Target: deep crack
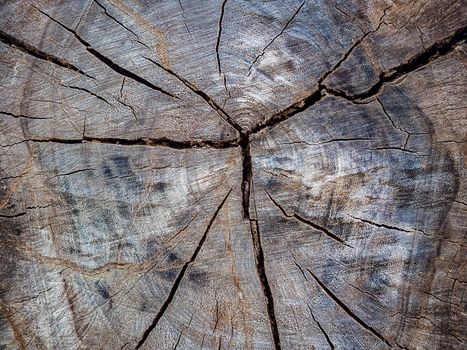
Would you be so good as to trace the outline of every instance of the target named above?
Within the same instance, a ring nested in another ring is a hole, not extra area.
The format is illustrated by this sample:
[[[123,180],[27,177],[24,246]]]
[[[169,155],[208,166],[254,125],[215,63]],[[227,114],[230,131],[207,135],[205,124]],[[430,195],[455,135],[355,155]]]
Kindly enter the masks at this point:
[[[144,42],[140,41],[139,37],[134,31],[129,28],[116,18],[109,13],[106,7],[101,4],[98,0],[94,0],[94,4],[95,3],[103,10],[105,15],[107,16],[119,25],[136,37],[137,42],[142,45],[146,47],[148,50],[152,51],[152,49],[147,45]]]
[[[362,36],[354,42],[354,43],[345,53],[341,58],[330,70],[323,74],[319,80],[318,79],[318,84],[321,85],[327,77],[339,68],[343,62],[347,60],[347,59],[356,47],[360,45],[361,43],[368,35],[376,33],[384,22],[383,20],[386,15],[387,10],[389,10],[392,6],[392,5],[384,9],[384,10],[383,14],[380,19],[378,26],[373,30],[367,32]]]
[[[255,257],[257,272],[266,301],[267,305],[267,310],[270,322],[271,330],[273,338],[275,350],[281,350],[281,345],[276,317],[275,315],[274,302],[271,287],[270,287],[265,267],[265,263],[264,254],[261,242],[261,238],[259,228],[258,221],[254,219],[250,219],[250,227],[255,255]]]
[[[92,47],[90,43],[86,41],[78,35],[76,31],[66,26],[57,20],[33,5],[32,6],[34,7],[41,13],[48,18],[74,36],[86,49],[90,53],[100,61],[106,65],[111,69],[117,73],[123,76],[131,79],[154,90],[173,98],[179,99],[180,98],[167,91],[155,85],[144,78],[126,69],[114,62],[109,58],[105,56],[100,52]]]
[[[218,105],[210,96],[196,87],[195,85],[166,67],[155,61],[147,57],[143,56],[143,58],[149,61],[169,74],[173,76],[185,85],[189,89],[194,93],[202,98],[212,109],[216,111],[219,116],[226,121],[226,122],[240,133],[244,132],[243,131],[242,127],[223,110],[223,108]]]
[[[0,30],[0,41],[9,46],[15,48],[28,54],[36,58],[43,60],[48,61],[63,68],[71,70],[85,76],[89,78],[96,79],[89,75],[74,65],[64,59],[60,58],[56,56],[45,52],[11,35]]]
[[[249,135],[241,133],[239,146],[240,144],[242,159],[242,181],[241,185],[242,199],[243,217],[250,219],[249,207],[250,209],[250,193],[252,177],[252,162],[250,148]]]
[[[280,112],[275,114],[269,118],[266,119],[252,128],[250,133],[253,134],[258,132],[264,129],[269,129],[290,118],[298,113],[303,111],[307,109],[322,99],[322,89],[315,89],[312,93],[303,99],[291,105]]]
[[[375,336],[383,342],[390,347],[392,347],[391,343],[380,333],[377,330],[366,323],[354,313],[350,310],[348,306],[343,303],[322,281],[310,270],[307,267],[306,269],[316,282],[327,295],[344,311],[354,320],[364,328],[370,332]]]
[[[384,84],[392,82],[424,66],[441,57],[445,56],[450,53],[459,45],[466,41],[467,35],[467,25],[456,31],[453,35],[435,43],[425,50],[413,56],[405,62],[387,71],[381,73],[378,82],[364,92],[356,95],[350,95],[344,91],[331,88],[323,84],[325,78],[344,62],[344,60],[340,60],[337,65],[323,75],[318,81],[318,87],[314,90],[306,97],[301,100],[294,103],[283,110],[275,114],[254,126],[248,133],[253,134],[266,129],[270,129],[297,114],[304,111],[318,102],[327,95],[335,96],[343,98],[354,103],[363,103],[364,100],[376,96],[381,90]],[[348,52],[352,50],[357,45],[353,44]],[[349,56],[344,55],[344,59]]]
[[[0,110],[0,114],[9,116],[10,117],[18,119],[21,118],[37,120],[45,120],[50,119],[52,118],[44,117],[36,117],[19,114],[14,114],[9,112],[1,111]]]
[[[312,317],[312,318],[319,328],[321,332],[324,336],[328,344],[332,350],[336,348],[335,347],[331,340],[329,336],[324,329],[320,323],[315,317],[310,306],[308,305],[307,305],[309,310]]]
[[[250,130],[245,130],[218,105],[213,99],[190,82],[159,63],[149,58],[145,58],[177,79],[211,106],[225,121],[239,132],[239,139],[232,141],[178,141],[165,138],[147,138],[135,139],[83,137],[79,139],[37,138],[26,140],[33,142],[51,142],[67,144],[95,143],[114,144],[128,146],[137,145],[170,147],[176,149],[213,148],[219,149],[240,147],[242,160],[242,180],[241,185],[243,217],[249,221],[255,255],[256,268],[266,303],[275,349],[280,350],[281,346],[278,327],[275,313],[273,296],[266,272],[264,254],[257,217],[250,217],[250,199],[252,183],[252,162],[250,136],[263,130],[270,129],[319,102],[327,95],[338,96],[352,102],[357,103],[379,94],[385,83],[392,82],[426,65],[435,60],[452,52],[458,45],[466,40],[466,27],[460,28],[451,36],[434,44],[397,66],[380,74],[378,82],[362,93],[351,95],[344,91],[327,87],[323,83],[327,77],[339,68],[352,52],[368,35],[377,31],[382,24],[386,9],[377,28],[365,34],[353,44],[336,64],[318,79],[318,87],[306,97],[259,123]],[[204,243],[211,227],[233,189],[231,189],[216,210],[190,259],[182,267],[168,295],[151,324],[146,330],[137,345],[136,350],[143,345],[162,317],[171,303],[190,264],[194,262]],[[59,22],[46,13],[37,8],[41,13],[73,35],[93,56],[117,73],[173,98],[179,98],[130,71],[118,65],[95,49],[72,29]],[[70,63],[58,57],[46,53],[0,30],[0,41],[32,56],[55,64],[94,79]],[[326,294],[354,320],[388,345],[392,346],[381,334],[358,317],[311,272],[307,270]],[[318,225],[296,214],[289,214],[267,193],[270,199],[286,217],[293,218],[325,234],[337,242],[348,246],[343,240],[324,227]],[[249,68],[249,76],[253,66],[269,47],[287,28],[304,5],[304,1],[282,29],[254,60]],[[216,48],[218,70],[221,75],[221,66],[219,50],[224,12],[227,0],[223,0]],[[370,225],[407,232],[413,232],[359,218],[354,218]],[[105,7],[95,1],[107,15],[138,38],[136,34],[108,13]],[[84,88],[64,85],[70,88],[84,91],[109,104],[104,98]],[[310,309],[310,313],[332,348],[333,344]],[[17,118],[42,119],[2,112],[1,113]],[[402,131],[407,132],[397,127],[381,105],[394,127]],[[383,149],[400,149],[393,147],[387,147]],[[225,74],[223,83],[226,89]],[[344,141],[340,139],[331,141]]]
[[[425,50],[413,56],[405,62],[389,70],[380,73],[378,82],[365,91],[355,95],[350,95],[345,92],[346,91],[331,89],[323,85],[320,87],[334,95],[336,95],[352,101],[361,100],[365,100],[378,94],[384,85],[385,83],[392,82],[426,65],[440,57],[444,56],[450,53],[460,44],[466,40],[467,36],[467,26],[458,29],[453,35],[433,44]]]
[[[135,349],[139,349],[146,341],[150,334],[155,328],[169,306],[173,299],[184,276],[189,265],[194,262],[196,258],[201,250],[209,232],[213,224],[226,201],[233,189],[230,189],[214,213],[205,231],[198,244],[189,261],[184,264],[177,277],[166,299],[159,310],[150,326],[146,330],[137,345]]]
[[[220,17],[219,20],[219,24],[217,40],[216,45],[216,54],[218,69],[219,74],[220,76],[222,72],[221,65],[219,51],[220,44],[222,31],[222,23],[224,15],[225,10],[225,6],[227,2],[227,0],[224,0],[222,4]]]
[[[31,138],[24,141],[43,143],[81,144],[87,143],[108,144],[127,146],[136,146],[140,145],[144,146],[161,147],[166,147],[174,149],[195,149],[208,148],[219,149],[234,148],[240,146],[236,140],[230,141],[221,141],[203,140],[197,141],[193,140],[187,141],[181,141],[169,139],[164,137],[160,138],[144,138],[134,139],[112,138],[104,138],[84,136],[83,138],[73,139],[47,138]]]

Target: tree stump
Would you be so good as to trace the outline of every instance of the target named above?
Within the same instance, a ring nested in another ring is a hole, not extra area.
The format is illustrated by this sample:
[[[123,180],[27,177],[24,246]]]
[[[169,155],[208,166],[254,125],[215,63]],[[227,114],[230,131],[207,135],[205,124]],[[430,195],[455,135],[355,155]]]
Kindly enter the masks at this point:
[[[128,0],[32,1],[5,1],[0,6],[1,172],[0,349],[461,349],[466,347],[466,183],[466,4],[462,1],[236,1],[132,1]]]

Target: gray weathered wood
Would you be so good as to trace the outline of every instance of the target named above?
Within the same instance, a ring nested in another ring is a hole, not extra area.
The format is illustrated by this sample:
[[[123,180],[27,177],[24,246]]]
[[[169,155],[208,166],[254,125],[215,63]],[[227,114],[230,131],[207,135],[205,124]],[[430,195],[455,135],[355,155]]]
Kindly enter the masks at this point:
[[[0,4],[0,248],[0,349],[463,349],[466,345],[466,188],[465,161],[467,121],[465,64],[466,6],[462,1],[393,2],[389,1],[167,1],[85,0],[62,2],[16,0]]]

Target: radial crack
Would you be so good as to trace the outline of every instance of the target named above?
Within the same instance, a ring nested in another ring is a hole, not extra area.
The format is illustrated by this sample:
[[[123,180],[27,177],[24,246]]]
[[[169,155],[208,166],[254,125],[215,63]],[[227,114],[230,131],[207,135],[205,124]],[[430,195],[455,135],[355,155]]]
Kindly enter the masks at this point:
[[[392,5],[384,9],[384,10],[383,14],[380,19],[378,26],[373,30],[366,33],[354,42],[354,43],[345,53],[342,57],[330,70],[323,74],[319,80],[318,79],[318,84],[321,85],[326,78],[340,67],[343,62],[347,60],[347,59],[356,47],[361,44],[361,43],[368,35],[373,34],[379,30],[381,26],[384,22],[383,19],[386,15],[387,10],[389,10],[392,6]],[[335,6],[336,8],[337,10],[337,6]]]
[[[10,214],[11,215],[5,214],[0,214],[0,218],[15,218],[23,216],[27,214],[26,212],[20,212],[22,213]]]
[[[18,118],[16,119],[22,118],[36,120],[45,120],[50,119],[52,118],[44,117],[36,117],[28,116],[20,114],[15,114],[8,112],[0,111],[0,114],[6,115],[13,118]]]
[[[308,305],[307,305],[313,320],[318,326],[321,332],[324,336],[327,342],[331,349],[335,349],[335,347],[330,338],[323,328],[320,323],[315,317],[310,306]]]
[[[201,249],[207,237],[208,233],[219,213],[226,201],[232,191],[231,188],[214,213],[203,235],[198,244],[198,245],[190,259],[190,260],[185,263],[179,273],[165,301],[162,305],[155,317],[151,325],[147,328],[142,337],[138,343],[135,349],[139,349],[145,342],[152,331],[157,325],[159,321],[162,317],[173,299],[184,276],[189,265],[194,262]]]
[[[133,116],[136,122],[138,120],[135,109],[133,106],[121,100],[121,98],[117,98],[117,102],[131,110]]]
[[[384,338],[385,337],[372,327],[367,324],[350,310],[339,298],[328,289],[324,283],[319,280],[315,274],[310,271],[307,267],[306,269],[314,279],[316,282],[329,297],[344,311],[354,320],[364,328],[369,331],[390,347],[392,347],[389,341]]]
[[[270,322],[272,335],[273,337],[275,350],[280,350],[281,346],[279,332],[276,318],[275,314],[274,303],[273,295],[269,284],[267,275],[265,267],[265,263],[264,254],[261,242],[261,238],[259,228],[258,221],[250,218],[250,227],[255,255],[255,257],[257,272],[261,285],[267,304],[267,310]]]
[[[225,6],[227,2],[227,0],[224,0],[222,4],[220,17],[219,20],[219,26],[217,39],[216,46],[216,52],[217,62],[219,74],[220,76],[222,72],[221,67],[221,65],[219,51],[220,44],[222,31],[222,23],[224,15],[225,10]]]
[[[421,156],[417,152],[403,148],[399,147],[376,147],[374,148],[370,148],[370,150],[380,151],[381,150],[396,150],[412,154],[417,154],[415,155]]]
[[[302,142],[304,143],[311,146],[321,145],[326,144],[335,143],[346,142],[365,141],[374,141],[377,139],[365,137],[351,137],[349,138],[339,138],[327,140],[322,142],[314,143],[308,143],[304,141]]]
[[[365,219],[349,215],[351,217],[364,223],[366,223],[370,225],[378,227],[383,228],[400,231],[402,232],[413,233],[413,231],[397,227],[375,222]]]
[[[176,350],[178,346],[181,339],[183,333],[183,329],[182,329],[179,334],[178,338],[174,347],[173,350]]]
[[[377,95],[385,84],[392,82],[428,64],[433,61],[450,53],[459,45],[465,41],[467,36],[467,26],[459,29],[452,36],[434,44],[427,49],[415,55],[407,61],[392,69],[381,73],[378,82],[363,93],[352,95],[347,94],[346,92],[328,87],[321,83],[336,67],[325,73],[318,81],[318,88],[312,91],[308,96],[266,119],[252,128],[251,134],[260,132],[264,129],[270,129],[300,112],[302,112],[321,100],[324,96],[328,95],[340,97],[354,103],[362,103],[361,101]]]
[[[109,13],[106,7],[102,5],[99,1],[95,0],[94,0],[94,4],[95,3],[103,10],[105,15],[107,16],[119,25],[136,37],[138,43],[144,46],[149,50],[151,50],[151,48],[144,43],[140,41],[139,37],[134,31],[129,28],[116,18]]]
[[[337,90],[333,90],[323,86],[323,89],[326,90],[332,94],[340,96],[351,101],[367,99],[376,95],[380,92],[385,83],[392,82],[432,62],[433,61],[450,53],[459,45],[465,41],[467,37],[467,26],[458,29],[453,35],[433,44],[425,50],[416,54],[406,61],[391,69],[380,73],[378,82],[365,91],[355,95],[348,95],[345,91]]]
[[[0,30],[0,41],[9,46],[15,48],[28,54],[36,58],[43,60],[48,61],[63,68],[71,70],[89,78],[95,79],[95,78],[82,71],[82,70],[65,60],[54,55],[45,52],[15,37]]]
[[[81,169],[72,171],[70,172],[58,174],[54,175],[57,177],[67,176],[82,172],[91,171],[96,171],[96,169],[92,168],[84,168],[86,169]]]
[[[242,159],[242,181],[241,185],[242,197],[242,202],[243,214],[244,218],[250,218],[249,210],[250,204],[250,195],[252,176],[252,162],[250,149],[249,136],[242,133],[240,136],[240,143]]]
[[[252,128],[250,133],[253,134],[258,132],[266,128],[271,128],[286,120],[300,112],[304,111],[322,99],[323,95],[321,89],[315,89],[312,93],[303,99],[291,105],[280,112],[277,113],[266,119]]]
[[[164,137],[160,138],[122,139],[124,138],[104,138],[84,136],[83,138],[77,139],[44,138],[32,138],[25,141],[35,142],[71,144],[93,143],[104,144],[111,144],[125,146],[135,146],[140,145],[158,147],[166,147],[176,149],[187,149],[208,148],[221,149],[238,147],[239,145],[237,141],[219,141],[203,140],[199,141],[195,140],[191,141],[180,141],[169,139]]]
[[[295,213],[291,214],[288,214],[282,206],[266,191],[265,191],[268,196],[272,202],[282,213],[285,217],[290,218],[294,218],[300,222],[309,226],[316,230],[317,230],[323,233],[327,236],[341,244],[342,244],[348,247],[353,248],[353,247],[348,244],[343,240],[341,238],[334,234],[326,228],[310,221],[310,220],[304,218]]]
[[[106,65],[115,72],[125,77],[129,78],[154,90],[173,98],[179,99],[180,98],[153,84],[147,80],[132,72],[120,66],[104,55],[92,47],[91,44],[86,41],[78,35],[76,31],[68,27],[33,5],[32,6],[34,7],[41,13],[60,26],[73,35],[86,49],[90,53],[100,61]]]
[[[218,115],[234,128],[241,133],[242,129],[240,125],[235,122],[213,99],[204,92],[198,89],[195,85],[159,63],[147,57],[143,56],[143,58],[149,61],[166,72],[173,76],[184,84],[188,88],[194,93],[201,97],[208,105],[218,113]]]
[[[222,23],[224,15],[225,10],[225,6],[228,0],[224,0],[221,9],[221,14],[219,20],[219,25],[217,41],[216,46],[216,55],[218,68],[219,76],[222,76],[223,80],[224,88],[228,95],[228,96],[224,102],[224,106],[225,108],[225,103],[227,99],[231,97],[231,95],[227,87],[227,79],[226,74],[222,72],[222,70],[219,51],[221,39],[222,31]]]
[[[250,76],[252,67],[253,67],[258,60],[260,58],[264,55],[267,49],[273,44],[276,39],[282,35],[289,25],[300,11],[304,5],[306,1],[306,0],[298,7],[298,8],[290,18],[282,29],[278,35],[277,35],[265,46],[260,54],[256,56],[252,63],[250,65],[248,71],[248,75],[246,76]]]

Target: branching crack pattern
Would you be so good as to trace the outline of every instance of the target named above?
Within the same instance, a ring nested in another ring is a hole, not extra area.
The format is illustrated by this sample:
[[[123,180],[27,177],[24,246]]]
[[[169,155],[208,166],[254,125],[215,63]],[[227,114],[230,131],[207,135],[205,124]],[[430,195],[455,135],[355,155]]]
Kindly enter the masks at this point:
[[[252,135],[272,128],[314,105],[328,95],[340,97],[357,104],[378,95],[385,84],[396,80],[428,64],[434,60],[450,53],[460,44],[466,40],[467,27],[460,28],[451,36],[434,44],[397,66],[380,74],[378,82],[363,92],[355,95],[349,95],[346,91],[330,88],[324,84],[327,77],[342,65],[356,47],[370,34],[375,32],[381,26],[385,12],[378,27],[373,31],[367,33],[357,40],[336,64],[318,79],[318,86],[305,97],[247,130],[243,128],[207,94],[199,89],[195,85],[168,68],[147,57],[143,57],[178,80],[194,93],[200,97],[223,119],[240,134],[236,141],[178,141],[165,138],[153,139],[149,138],[137,139],[83,137],[79,139],[35,138],[27,140],[33,142],[51,142],[69,144],[93,143],[114,144],[125,146],[139,145],[168,147],[177,149],[214,148],[220,149],[236,147],[240,147],[242,159],[242,206],[244,219],[249,221],[255,257],[257,272],[266,302],[275,349],[280,350],[281,346],[274,306],[273,294],[269,283],[265,267],[265,260],[257,217],[250,216],[250,195],[252,184],[252,160],[250,142]],[[137,344],[136,349],[141,347],[155,328],[172,301],[189,266],[197,257],[213,224],[233,189],[231,189],[217,208],[189,261],[185,263],[178,274],[168,295],[151,324],[146,330]],[[180,99],[175,95],[153,84],[144,78],[119,65],[94,48],[75,31],[36,7],[37,10],[71,34],[92,55],[115,72],[170,97]],[[51,62],[64,68],[72,70],[87,77],[92,77],[65,60],[40,50],[7,33],[0,31],[0,42],[25,52],[33,57]],[[321,289],[358,323],[389,346],[392,346],[381,334],[358,317],[329,290],[311,271],[307,269]],[[267,192],[271,201],[286,217],[295,219],[321,232],[337,242],[350,247],[345,241],[327,229],[296,214],[288,214],[285,209]],[[253,66],[269,47],[287,28],[306,3],[303,2],[282,29],[254,60],[249,68],[249,74]],[[216,50],[218,70],[221,75],[221,67],[219,48],[222,31],[222,21],[227,0],[224,0],[222,4]],[[75,86],[67,86],[73,89],[81,90],[109,104],[107,100],[89,90]],[[360,221],[377,226],[403,231],[407,230],[359,219]],[[313,319],[325,336],[329,345],[333,348],[333,344],[312,312]],[[107,9],[96,1],[108,16],[136,36],[137,35],[108,13]],[[14,118],[29,118],[26,116],[1,112]]]

